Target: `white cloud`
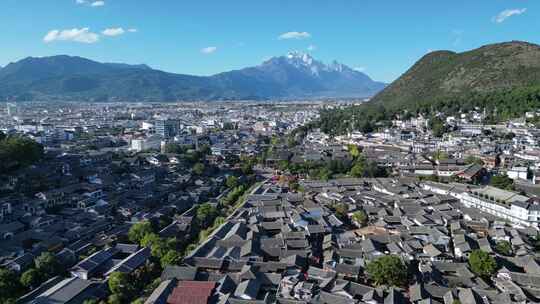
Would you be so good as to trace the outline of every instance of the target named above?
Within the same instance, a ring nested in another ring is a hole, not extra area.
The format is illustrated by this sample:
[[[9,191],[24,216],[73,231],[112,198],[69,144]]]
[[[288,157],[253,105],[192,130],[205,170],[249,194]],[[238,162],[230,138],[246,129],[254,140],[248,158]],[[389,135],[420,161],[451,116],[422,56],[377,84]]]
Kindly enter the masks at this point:
[[[47,33],[43,39],[44,43],[50,43],[56,41],[70,41],[91,44],[99,41],[99,35],[90,31],[89,28],[82,28],[80,29],[76,28],[71,29],[61,30],[52,30]]]
[[[75,0],[76,3],[80,5],[87,5],[93,7],[101,7],[106,5],[105,1],[101,0],[93,0],[95,1],[89,0]]]
[[[314,51],[318,48],[314,45],[309,45],[307,48],[308,51]]]
[[[121,35],[125,33],[126,32],[123,28],[119,27],[120,28],[108,28],[102,31],[102,33],[103,35],[112,37]]]
[[[362,72],[366,71],[366,68],[364,67],[355,67],[354,70],[358,72]]]
[[[279,40],[294,39],[306,39],[311,37],[311,34],[307,32],[303,32],[291,31],[292,32],[287,32],[282,34],[279,36],[278,37]]]
[[[210,47],[206,47],[200,50],[201,53],[206,54],[211,54],[217,51],[217,47],[213,46],[208,46]]]
[[[516,15],[520,15],[526,12],[528,10],[525,8],[521,8],[523,9],[508,9],[501,12],[496,16],[492,18],[493,22],[500,23],[504,22],[507,19],[511,17]]]
[[[105,5],[105,1],[95,1],[91,3],[91,6],[94,7],[100,7]]]
[[[138,32],[138,29],[134,28],[129,28],[131,29],[126,30],[131,33],[134,33]]]

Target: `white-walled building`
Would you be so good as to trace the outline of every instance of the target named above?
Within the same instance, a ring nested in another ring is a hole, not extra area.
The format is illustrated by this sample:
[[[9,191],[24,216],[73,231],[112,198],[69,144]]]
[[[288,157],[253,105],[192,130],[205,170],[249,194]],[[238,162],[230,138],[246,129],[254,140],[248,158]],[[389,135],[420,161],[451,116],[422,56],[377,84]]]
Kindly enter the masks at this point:
[[[513,192],[504,190],[489,186],[480,189],[476,189],[470,192],[464,193],[461,198],[461,202],[467,207],[472,208],[476,208],[493,215],[507,220],[518,226],[528,226],[538,228],[538,224],[540,215],[540,204],[535,203],[527,197]]]
[[[527,180],[528,170],[528,168],[526,167],[514,167],[507,171],[507,176],[512,179],[515,180],[519,179],[523,180]]]
[[[139,152],[148,150],[152,149],[156,149],[159,150],[161,146],[161,138],[158,136],[152,136],[150,137],[138,139],[132,139],[131,142],[131,150]]]

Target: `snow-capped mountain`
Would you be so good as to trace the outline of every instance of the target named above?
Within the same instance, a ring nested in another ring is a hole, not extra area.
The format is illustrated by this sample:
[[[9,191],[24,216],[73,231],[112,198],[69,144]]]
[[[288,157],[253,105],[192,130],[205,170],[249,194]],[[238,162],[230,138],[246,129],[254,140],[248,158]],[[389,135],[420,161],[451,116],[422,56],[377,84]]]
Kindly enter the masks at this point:
[[[319,76],[320,72],[342,72],[347,69],[353,72],[353,70],[346,66],[334,60],[331,64],[327,65],[320,61],[315,60],[312,56],[306,53],[294,51],[289,53],[285,56],[279,57],[274,57],[267,61],[263,63],[263,67],[266,64],[283,64],[283,63],[291,65],[299,69],[305,69],[305,71],[309,71],[313,76]]]
[[[291,52],[284,56],[270,58],[258,66],[220,74],[213,76],[239,87],[244,82],[251,84],[246,86],[252,95],[269,95],[274,97],[295,98],[338,97],[371,97],[383,89],[387,84],[375,81],[365,74],[335,61],[328,65],[315,59],[307,53]]]
[[[333,61],[330,65],[326,65],[321,62],[316,60],[309,54],[296,51],[292,51],[287,54],[286,57],[288,63],[298,68],[305,68],[311,71],[313,75],[318,75],[320,71],[330,71],[341,72],[348,67],[335,61]]]

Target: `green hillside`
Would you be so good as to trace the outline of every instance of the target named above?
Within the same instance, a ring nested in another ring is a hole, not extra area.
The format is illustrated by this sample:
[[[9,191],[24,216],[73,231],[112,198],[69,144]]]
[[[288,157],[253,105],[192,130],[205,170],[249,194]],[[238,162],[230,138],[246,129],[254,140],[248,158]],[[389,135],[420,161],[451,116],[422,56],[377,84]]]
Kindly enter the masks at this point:
[[[461,53],[457,53],[446,51],[439,51],[428,54],[421,59],[417,63],[398,79],[371,100],[375,103],[379,103],[390,109],[399,109],[403,108],[414,109],[429,106],[435,101],[445,99],[459,102],[472,99],[481,99],[490,94],[507,92],[516,88],[526,88],[540,85],[540,46],[530,43],[513,41],[505,43],[488,45],[474,50]]]
[[[369,130],[378,124],[383,124],[398,114],[415,115],[419,113],[430,116],[440,112],[450,115],[469,111],[477,107],[483,109],[488,113],[487,121],[495,122],[519,116],[528,111],[540,109],[540,46],[525,42],[514,41],[489,45],[473,50],[461,53],[446,51],[433,52],[424,56],[405,73],[366,104],[345,109],[326,111],[322,112],[320,125],[323,130],[333,134],[342,134],[352,129]]]

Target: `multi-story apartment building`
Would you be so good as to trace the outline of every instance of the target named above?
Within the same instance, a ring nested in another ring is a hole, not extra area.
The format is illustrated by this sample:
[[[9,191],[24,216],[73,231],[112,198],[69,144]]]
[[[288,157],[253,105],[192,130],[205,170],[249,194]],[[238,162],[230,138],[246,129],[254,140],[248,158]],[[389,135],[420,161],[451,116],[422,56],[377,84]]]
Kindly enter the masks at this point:
[[[178,120],[170,119],[166,119],[164,120],[159,120],[155,121],[155,130],[156,134],[157,134],[164,138],[171,138],[179,134],[180,128],[180,121]]]
[[[540,213],[540,204],[536,201],[525,196],[509,191],[504,190],[489,186],[482,188],[473,190],[469,192],[465,193],[461,196],[461,202],[467,207],[477,208],[492,215],[508,220],[515,225],[538,228]]]

